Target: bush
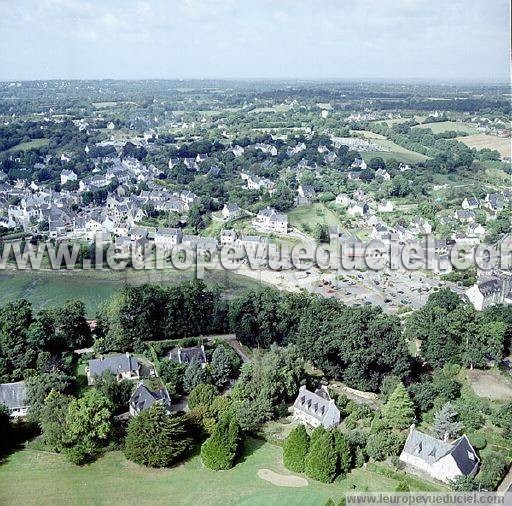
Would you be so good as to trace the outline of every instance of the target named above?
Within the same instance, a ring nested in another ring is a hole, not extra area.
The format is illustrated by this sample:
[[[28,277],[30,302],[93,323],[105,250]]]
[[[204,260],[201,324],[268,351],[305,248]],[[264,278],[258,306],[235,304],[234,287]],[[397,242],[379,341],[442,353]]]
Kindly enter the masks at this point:
[[[217,393],[217,388],[210,384],[201,383],[194,388],[191,392],[188,399],[188,405],[190,409],[193,409],[200,405],[206,406],[207,408],[211,406]]]
[[[487,441],[485,437],[482,434],[474,433],[469,436],[469,440],[471,444],[475,449],[480,450],[484,449],[487,445]]]
[[[326,432],[312,439],[310,450],[305,460],[305,471],[308,477],[324,483],[331,483],[334,479],[336,475],[337,459],[337,454],[334,445],[333,434]]]
[[[501,481],[507,469],[508,465],[507,459],[505,458],[503,454],[496,452],[490,452],[483,460],[479,474],[477,479],[483,488],[490,491],[494,490]]]
[[[283,456],[284,466],[289,470],[295,472],[304,472],[305,466],[305,459],[309,450],[309,437],[303,424],[301,424],[292,430],[284,443],[283,450]]]
[[[141,465],[152,467],[168,467],[175,463],[186,451],[190,445],[190,440],[188,436],[184,417],[169,415],[163,406],[155,403],[151,408],[145,410],[130,421],[125,442],[125,454],[127,458]]]
[[[369,457],[379,461],[385,460],[389,456],[394,456],[399,454],[404,444],[404,437],[401,433],[393,431],[382,431],[375,434],[371,434],[368,438],[366,446],[366,452]]]
[[[203,464],[207,467],[214,470],[224,470],[232,468],[235,462],[239,452],[240,438],[240,429],[236,420],[234,417],[223,417],[218,422],[212,434],[203,444],[201,448],[201,456]]]

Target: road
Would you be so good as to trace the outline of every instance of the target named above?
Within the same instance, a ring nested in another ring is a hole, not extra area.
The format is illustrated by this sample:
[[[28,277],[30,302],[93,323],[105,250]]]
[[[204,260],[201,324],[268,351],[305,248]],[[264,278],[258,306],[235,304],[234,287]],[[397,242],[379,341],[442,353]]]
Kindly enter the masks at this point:
[[[237,339],[235,334],[223,334],[221,335],[213,335],[205,336],[203,337],[209,341],[222,341],[226,342],[229,346],[233,348],[234,350],[239,356],[244,363],[250,362],[251,358],[244,349]]]

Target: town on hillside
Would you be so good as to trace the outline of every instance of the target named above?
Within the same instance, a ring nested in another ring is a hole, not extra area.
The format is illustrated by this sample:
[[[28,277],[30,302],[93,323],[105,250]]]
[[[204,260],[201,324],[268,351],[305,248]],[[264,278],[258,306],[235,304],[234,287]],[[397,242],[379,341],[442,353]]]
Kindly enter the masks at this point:
[[[153,1],[23,0],[0,3],[0,420],[0,506],[118,505],[124,503],[182,506],[345,506],[349,504],[512,504],[512,160],[509,1],[365,0],[338,2],[198,0]]]

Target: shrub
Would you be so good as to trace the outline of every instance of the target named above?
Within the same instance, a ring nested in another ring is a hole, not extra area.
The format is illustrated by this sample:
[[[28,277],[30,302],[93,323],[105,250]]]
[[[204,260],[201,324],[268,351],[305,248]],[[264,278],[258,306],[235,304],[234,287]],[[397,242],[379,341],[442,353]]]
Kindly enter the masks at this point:
[[[143,411],[131,420],[128,426],[125,444],[125,454],[127,458],[141,465],[152,467],[167,467],[175,463],[186,451],[190,445],[190,440],[188,436],[184,417],[169,415],[161,404],[155,404],[150,408]]]
[[[334,479],[336,475],[337,459],[337,455],[334,445],[333,434],[326,432],[313,439],[312,441],[309,452],[305,460],[305,473],[311,478],[324,483],[331,483]]]
[[[482,434],[474,433],[469,436],[469,438],[470,442],[473,447],[478,450],[482,450],[483,449],[487,446],[487,442],[486,438]]]
[[[189,396],[188,401],[188,405],[190,409],[193,409],[200,405],[203,405],[207,407],[211,406],[217,393],[217,388],[210,384],[202,383],[194,387]]]
[[[234,417],[223,417],[218,422],[212,434],[203,444],[201,448],[201,456],[203,464],[207,467],[214,470],[223,470],[232,468],[239,453],[240,437],[240,429],[236,420]]]
[[[301,424],[292,430],[284,443],[283,450],[283,456],[284,466],[291,471],[296,472],[304,472],[305,466],[305,459],[308,453],[309,447],[309,437],[303,424]]]

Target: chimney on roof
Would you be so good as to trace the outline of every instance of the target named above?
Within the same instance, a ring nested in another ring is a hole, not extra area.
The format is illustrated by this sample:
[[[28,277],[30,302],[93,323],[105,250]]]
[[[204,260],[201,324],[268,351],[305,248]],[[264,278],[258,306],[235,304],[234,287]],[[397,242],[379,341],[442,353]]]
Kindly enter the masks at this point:
[[[131,357],[130,356],[130,354],[131,353],[127,352],[125,353],[127,358]]]

